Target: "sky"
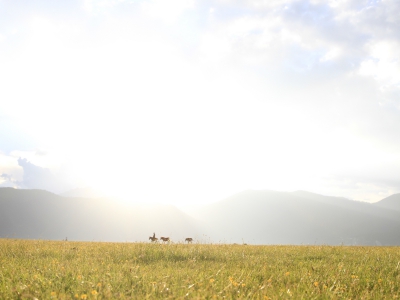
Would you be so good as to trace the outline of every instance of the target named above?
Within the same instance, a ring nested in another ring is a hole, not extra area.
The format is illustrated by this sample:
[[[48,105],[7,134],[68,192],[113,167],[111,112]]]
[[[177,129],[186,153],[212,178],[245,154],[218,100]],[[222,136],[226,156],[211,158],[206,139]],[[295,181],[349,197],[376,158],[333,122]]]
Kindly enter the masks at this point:
[[[55,193],[62,193],[74,188],[89,187],[132,202],[184,205],[214,202],[246,189],[285,191],[303,190],[362,201],[375,202],[400,191],[400,2],[396,0],[286,0],[103,0],[39,1],[0,0],[0,187],[45,189]]]

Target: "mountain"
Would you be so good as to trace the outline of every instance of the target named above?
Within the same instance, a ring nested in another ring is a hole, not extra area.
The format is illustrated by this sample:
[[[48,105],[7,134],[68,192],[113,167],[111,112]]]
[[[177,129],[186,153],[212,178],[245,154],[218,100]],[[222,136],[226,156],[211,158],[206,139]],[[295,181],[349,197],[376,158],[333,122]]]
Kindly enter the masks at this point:
[[[172,206],[163,205],[143,206],[136,206],[124,204],[112,199],[98,198],[65,197],[41,190],[24,190],[9,188],[0,188],[0,237],[32,239],[46,239],[59,240],[67,238],[71,240],[102,241],[144,241],[155,232],[159,235],[170,236],[172,241],[183,240],[186,236],[194,237],[201,234],[194,219]]]
[[[75,188],[77,189],[70,190],[66,192],[60,194],[60,196],[67,197],[71,197],[90,198],[106,198],[106,196],[100,192],[95,190],[91,188]]]
[[[207,224],[206,233],[211,239],[226,242],[266,244],[329,244],[334,245],[345,244],[350,245],[354,244],[365,245],[400,245],[400,211],[390,210],[369,203],[353,201],[343,198],[324,196],[301,191],[290,193],[267,191],[244,191],[219,202],[206,206],[191,215]]]
[[[394,195],[373,204],[355,201],[344,198],[324,196],[303,191],[290,192],[261,191],[247,190],[218,202],[200,207],[188,215],[172,205],[128,205],[109,198],[65,197],[41,190],[18,190],[11,188],[0,188],[0,237],[35,239],[60,239],[95,241],[147,241],[154,231],[158,237],[169,236],[172,241],[182,241],[186,237],[192,237],[201,242],[268,244],[388,245],[400,245],[400,215],[399,204],[400,194]]]
[[[378,202],[374,203],[375,206],[388,209],[391,210],[395,210],[400,212],[400,192],[399,194],[395,194],[388,197]]]

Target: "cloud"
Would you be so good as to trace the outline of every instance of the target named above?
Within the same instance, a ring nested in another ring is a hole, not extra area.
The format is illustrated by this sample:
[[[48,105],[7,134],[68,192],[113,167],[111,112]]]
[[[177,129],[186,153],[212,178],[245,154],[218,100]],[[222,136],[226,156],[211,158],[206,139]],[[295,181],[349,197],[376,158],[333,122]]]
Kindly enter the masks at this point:
[[[194,8],[195,2],[194,0],[171,0],[167,1],[161,0],[151,0],[143,2],[142,7],[143,12],[147,15],[153,18],[160,19],[166,22],[170,23],[176,21],[178,17],[188,10]]]
[[[251,2],[235,1],[236,5],[240,8],[241,13],[231,16],[228,12],[224,13],[233,4],[226,2],[221,2],[221,7],[216,11],[221,11],[218,18],[214,17],[212,29],[206,33],[204,41],[206,52],[210,53],[211,41],[219,41],[214,51],[219,54],[222,49],[226,61],[230,56],[232,61],[252,62],[254,66],[261,64],[267,68],[274,60],[283,63],[289,62],[289,71],[301,72],[306,71],[311,72],[315,69],[326,67],[331,71],[333,62],[335,68],[341,68],[344,74],[348,73],[359,67],[365,60],[373,58],[381,59],[388,56],[387,52],[377,57],[376,44],[386,43],[387,50],[393,53],[399,53],[395,42],[398,38],[399,18],[394,15],[399,9],[398,1],[379,1],[374,3],[354,1],[334,1],[330,2],[320,1],[307,1],[272,1],[267,3],[262,1]],[[388,73],[385,75],[397,78],[398,70],[396,65],[396,71],[391,71],[392,75]],[[399,57],[395,56],[390,60],[396,64]]]
[[[0,80],[2,84],[0,113],[13,116],[11,121],[0,123],[0,148],[14,159],[14,168],[0,170],[26,187],[62,189],[63,184],[72,183],[70,172],[54,162],[66,158],[94,183],[116,189],[122,184],[130,191],[132,178],[137,178],[138,185],[145,187],[143,194],[155,186],[163,186],[172,191],[177,182],[183,182],[193,190],[201,190],[210,172],[208,188],[223,178],[226,191],[232,187],[252,188],[252,184],[260,188],[271,182],[270,189],[292,183],[311,182],[312,174],[348,176],[342,170],[356,170],[366,161],[379,164],[381,157],[386,156],[394,162],[398,159],[390,155],[400,150],[397,136],[400,129],[399,102],[399,34],[398,1],[325,1],[319,0],[217,1],[140,1],[94,0],[74,2],[64,14],[59,5],[31,5],[32,13],[20,11],[8,1],[6,6],[19,14],[6,15],[0,11],[0,34],[8,40],[0,49]],[[45,152],[34,153],[31,149],[51,149],[64,154],[50,163]],[[104,174],[118,174],[118,180],[99,173],[98,168],[104,169]]]
[[[242,74],[258,74],[259,86],[254,85],[267,102],[271,103],[270,99],[287,104],[287,111],[294,107],[320,126],[329,123],[329,129],[333,126],[342,127],[358,136],[373,140],[376,146],[384,141],[392,147],[399,148],[395,132],[399,130],[400,86],[400,56],[398,25],[399,19],[396,14],[399,5],[398,1],[361,2],[357,1],[237,1],[233,2],[219,1],[209,27],[203,34],[199,49],[200,59],[205,63],[218,65],[222,69],[228,65],[234,70],[241,70]],[[236,15],[229,12],[232,7],[236,8]]]
[[[18,181],[22,179],[23,174],[22,169],[17,163],[16,159],[10,155],[3,154],[0,150],[0,185],[3,186],[11,186],[15,187],[18,185]]]
[[[76,187],[76,183],[70,182],[67,177],[66,174],[61,171],[55,172],[47,168],[45,168],[35,165],[30,162],[25,158],[19,158],[18,161],[19,166],[21,166],[23,170],[23,180],[18,182],[18,187],[22,188],[35,189],[42,189],[57,193],[64,192]]]
[[[380,41],[371,42],[368,46],[369,57],[366,57],[361,63],[358,71],[360,75],[371,77],[378,83],[379,91],[383,96],[380,102],[382,104],[391,104],[392,101],[396,101],[397,108],[400,109],[400,101],[398,96],[400,95],[400,41],[384,41],[380,40]]]
[[[12,175],[6,174],[0,174],[0,187],[17,187],[17,184],[13,178]]]
[[[87,11],[92,12],[93,12],[94,9],[99,8],[109,8],[114,6],[123,1],[119,0],[84,0],[83,2],[83,6]]]
[[[361,176],[358,174],[348,174],[346,175],[342,174],[325,178],[320,182],[320,186],[315,191],[322,191],[326,194],[336,196],[341,196],[346,195],[347,198],[353,199],[358,201],[375,202],[379,201],[389,196],[400,192],[400,181],[386,176],[379,176],[383,174],[367,177],[369,176]],[[397,172],[396,168],[392,167],[391,170]],[[372,173],[377,170],[366,170]]]
[[[53,185],[55,180],[49,169],[39,167],[31,163],[25,158],[19,158],[18,163],[23,169],[24,173],[22,182],[20,182],[21,186],[28,188],[46,189],[45,187],[49,184]]]

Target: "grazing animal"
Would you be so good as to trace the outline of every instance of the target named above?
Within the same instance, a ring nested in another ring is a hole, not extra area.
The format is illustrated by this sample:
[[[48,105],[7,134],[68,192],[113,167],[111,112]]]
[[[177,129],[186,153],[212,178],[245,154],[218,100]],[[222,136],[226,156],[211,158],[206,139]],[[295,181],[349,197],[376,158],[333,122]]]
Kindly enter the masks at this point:
[[[170,238],[168,237],[161,237],[160,239],[164,242],[170,242]]]
[[[155,237],[155,233],[154,232],[152,237],[149,237],[149,240],[151,240],[151,242],[157,242],[158,240],[159,239]]]
[[[186,237],[185,242],[192,243],[193,239],[191,238],[187,238]]]

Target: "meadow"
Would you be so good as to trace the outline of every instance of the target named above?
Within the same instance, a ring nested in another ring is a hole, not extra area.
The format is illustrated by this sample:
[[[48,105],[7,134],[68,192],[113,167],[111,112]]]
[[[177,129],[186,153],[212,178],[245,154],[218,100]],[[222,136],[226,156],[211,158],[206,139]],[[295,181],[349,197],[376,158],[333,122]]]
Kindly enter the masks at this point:
[[[400,295],[400,247],[294,246],[269,246],[206,244],[189,244],[117,243],[21,240],[0,239],[0,299],[198,299],[397,299]]]

